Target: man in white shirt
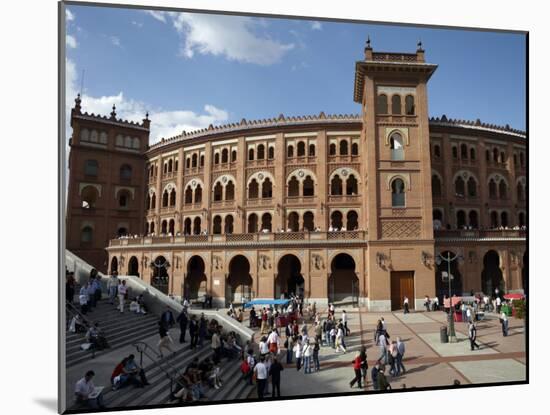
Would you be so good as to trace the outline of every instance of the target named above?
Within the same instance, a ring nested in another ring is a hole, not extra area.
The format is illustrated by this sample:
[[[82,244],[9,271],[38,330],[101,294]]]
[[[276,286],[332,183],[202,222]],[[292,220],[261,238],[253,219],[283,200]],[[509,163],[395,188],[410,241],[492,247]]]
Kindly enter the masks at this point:
[[[496,308],[496,313],[499,314],[501,309],[501,300],[499,296],[497,296],[495,300]],[[497,291],[496,289],[495,291]]]
[[[269,349],[269,351],[277,355],[279,351],[279,337],[277,332],[274,328],[269,335],[267,341]]]
[[[268,375],[267,369],[265,363],[265,358],[262,356],[259,361],[254,368],[254,372],[256,376],[257,388],[257,393],[260,400],[264,398],[264,394]]]
[[[466,318],[465,322],[471,322],[472,320],[472,314],[471,307],[467,306],[466,309]]]
[[[125,312],[124,311],[124,307],[125,299],[127,292],[128,289],[126,285],[126,280],[122,280],[118,287],[119,308],[121,313]]]
[[[502,332],[503,336],[508,336],[508,331],[509,323],[508,318],[505,312],[503,311],[500,316],[500,320],[502,327]]]
[[[75,389],[75,397],[77,402],[86,406],[93,409],[101,409],[105,408],[103,402],[103,398],[101,392],[96,392],[96,388],[92,380],[95,374],[92,370],[86,372],[85,376],[76,382]]]

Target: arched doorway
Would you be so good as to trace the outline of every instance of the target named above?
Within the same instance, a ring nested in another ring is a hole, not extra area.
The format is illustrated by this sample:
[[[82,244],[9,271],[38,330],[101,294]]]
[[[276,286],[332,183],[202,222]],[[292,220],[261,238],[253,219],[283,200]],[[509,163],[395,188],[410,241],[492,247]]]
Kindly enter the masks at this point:
[[[132,256],[129,261],[128,264],[128,275],[140,276],[139,272],[139,264],[137,258],[134,256]]]
[[[229,272],[226,284],[226,307],[229,303],[238,304],[242,304],[251,299],[252,295],[252,289],[253,281],[250,272],[250,264],[247,258],[242,255],[236,255],[231,261],[229,265]]]
[[[275,281],[275,297],[280,298],[281,294],[285,294],[285,298],[289,298],[292,293],[299,296],[304,296],[304,279],[301,273],[301,261],[294,255],[288,254],[279,259],[277,270],[277,277]]]
[[[331,273],[328,281],[329,287],[328,285],[329,302],[343,304],[348,304],[357,305],[359,297],[359,280],[355,271],[356,267],[355,261],[351,255],[342,253],[335,256],[331,263]]]
[[[440,264],[437,266],[435,275],[436,281],[436,294],[439,300],[439,304],[443,304],[443,299],[445,295],[449,296],[449,281],[447,278],[443,279],[443,272],[448,273],[448,263],[443,259]],[[463,288],[462,277],[458,265],[459,259],[456,259],[450,263],[450,272],[452,277],[451,282],[451,296],[454,295],[461,296],[463,293]],[[448,258],[450,253],[450,259],[455,257],[457,253],[450,251],[445,251],[441,252],[441,257]]]
[[[164,256],[158,256],[153,262],[152,266],[153,270],[151,281],[151,285],[163,293],[168,295],[169,278],[167,269],[169,265],[168,261],[166,260]]]
[[[110,269],[111,274],[114,272],[118,272],[118,260],[116,256],[112,257]]]
[[[189,260],[187,268],[187,273],[185,277],[184,290],[184,297],[190,301],[195,300],[206,294],[207,282],[205,271],[205,264],[203,260],[200,256],[196,255]]]
[[[494,295],[495,288],[499,287],[500,295],[504,294],[504,281],[501,268],[500,270],[500,258],[498,253],[494,250],[490,250],[484,255],[483,262],[484,267],[481,274],[482,290],[484,293],[490,296]]]

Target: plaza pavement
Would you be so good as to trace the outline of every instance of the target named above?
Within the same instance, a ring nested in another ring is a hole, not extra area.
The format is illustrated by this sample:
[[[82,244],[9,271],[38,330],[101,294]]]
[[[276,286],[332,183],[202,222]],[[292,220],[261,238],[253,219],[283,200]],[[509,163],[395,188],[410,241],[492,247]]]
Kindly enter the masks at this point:
[[[406,315],[401,312],[387,313],[372,313],[365,310],[347,309],[348,319],[348,326],[351,330],[351,335],[346,337],[347,353],[336,353],[332,348],[322,347],[320,353],[321,371],[305,375],[303,371],[297,372],[294,364],[285,366],[281,379],[281,396],[298,396],[311,394],[359,392],[373,390],[370,380],[370,370],[380,355],[378,347],[374,345],[374,336],[376,324],[380,317],[384,318],[390,339],[395,340],[398,336],[405,342],[406,350],[404,362],[407,372],[393,379],[386,370],[386,375],[393,389],[420,387],[449,386],[457,379],[462,384],[477,384],[513,381],[524,381],[526,377],[524,321],[510,317],[509,336],[503,338],[497,314],[488,313],[486,319],[477,323],[478,333],[477,343],[481,346],[480,350],[471,351],[467,334],[468,330],[466,323],[456,322],[455,327],[458,343],[440,343],[440,327],[446,325],[447,315],[443,312],[412,312]],[[350,388],[349,383],[354,376],[351,362],[358,352],[362,344],[367,346],[367,353],[369,364],[369,378],[366,389]],[[286,363],[285,350],[281,354],[281,361]],[[336,317],[340,318],[342,309],[336,309]],[[309,335],[313,336],[313,326],[309,325]]]

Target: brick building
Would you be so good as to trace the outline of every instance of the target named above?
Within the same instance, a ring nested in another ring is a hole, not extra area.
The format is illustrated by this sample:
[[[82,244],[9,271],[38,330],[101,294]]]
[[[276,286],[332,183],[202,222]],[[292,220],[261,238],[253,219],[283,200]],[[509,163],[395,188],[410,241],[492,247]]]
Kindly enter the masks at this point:
[[[140,125],[116,119],[114,108],[110,118],[81,113],[79,98],[73,110],[67,226],[67,247],[102,269],[117,269],[122,274],[137,275],[165,292],[196,299],[208,292],[220,306],[252,298],[278,297],[283,293],[300,292],[310,301],[362,304],[373,310],[397,309],[406,295],[413,307],[421,307],[425,295],[441,296],[449,291],[441,276],[448,264],[437,265],[437,256],[460,255],[451,265],[453,292],[492,291],[497,286],[506,291],[526,290],[526,133],[479,122],[428,118],[427,82],[438,66],[426,62],[421,47],[413,54],[374,52],[367,42],[364,60],[356,62],[354,100],[362,106],[360,115],[320,115],[248,121],[186,133],[148,146],[149,122],[147,116]]]

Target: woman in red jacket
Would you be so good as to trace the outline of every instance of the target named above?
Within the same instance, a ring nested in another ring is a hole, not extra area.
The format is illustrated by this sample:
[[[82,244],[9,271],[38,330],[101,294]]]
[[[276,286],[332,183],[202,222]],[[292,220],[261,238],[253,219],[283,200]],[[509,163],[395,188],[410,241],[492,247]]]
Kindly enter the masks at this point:
[[[350,382],[350,386],[352,389],[354,385],[357,381],[359,389],[362,389],[362,384],[361,382],[362,378],[361,369],[362,360],[361,355],[362,354],[358,353],[355,358],[352,362],[353,364],[353,368],[355,373],[355,377]]]

